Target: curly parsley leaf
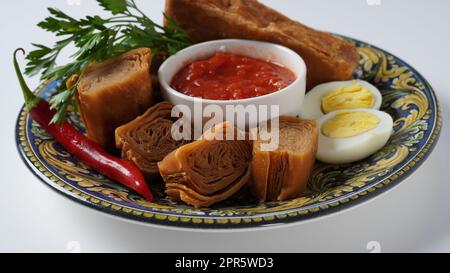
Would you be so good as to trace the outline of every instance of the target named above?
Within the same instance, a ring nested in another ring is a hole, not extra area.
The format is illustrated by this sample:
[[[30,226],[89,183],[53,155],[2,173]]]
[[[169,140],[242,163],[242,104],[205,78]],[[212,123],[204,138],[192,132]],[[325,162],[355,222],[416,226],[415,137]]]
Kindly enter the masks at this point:
[[[120,14],[124,14],[127,11],[130,4],[125,0],[97,0],[100,6],[102,6],[105,10],[109,11],[114,15]]]
[[[97,0],[100,6],[112,14],[112,18],[103,18],[99,16],[87,16],[81,19],[77,19],[57,9],[48,8],[50,15],[38,24],[39,27],[54,34],[61,39],[52,47],[40,44],[33,44],[35,50],[31,51],[27,56],[26,74],[30,76],[41,74],[41,81],[58,79],[60,83],[59,92],[50,99],[51,108],[58,110],[52,122],[59,123],[64,121],[69,110],[76,109],[76,105],[73,94],[89,63],[94,62],[100,62],[136,48],[149,47],[155,55],[162,51],[167,55],[171,55],[191,44],[188,35],[169,18],[165,14],[166,26],[159,25],[150,19],[139,9],[134,0]],[[57,65],[57,57],[70,45],[75,45],[76,51],[70,56],[73,58],[71,62],[63,66]],[[68,89],[66,84],[70,77],[75,74],[79,74],[78,81]]]

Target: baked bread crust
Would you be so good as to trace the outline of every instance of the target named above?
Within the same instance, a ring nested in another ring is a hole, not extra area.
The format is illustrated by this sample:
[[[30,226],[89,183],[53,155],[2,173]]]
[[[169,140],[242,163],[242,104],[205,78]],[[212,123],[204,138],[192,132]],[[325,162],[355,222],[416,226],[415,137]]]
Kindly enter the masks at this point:
[[[308,89],[325,82],[347,80],[351,79],[354,69],[358,66],[359,56],[355,46],[330,34],[315,30],[289,18],[255,0],[166,0],[166,14],[170,17],[186,31],[194,42],[202,42],[212,40],[228,38],[251,39],[265,41],[283,45],[299,53],[306,62],[308,70]]]

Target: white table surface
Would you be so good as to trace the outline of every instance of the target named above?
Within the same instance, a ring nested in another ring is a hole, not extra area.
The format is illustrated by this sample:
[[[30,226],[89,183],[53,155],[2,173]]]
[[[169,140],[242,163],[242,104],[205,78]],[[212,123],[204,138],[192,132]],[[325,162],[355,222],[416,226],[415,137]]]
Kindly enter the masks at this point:
[[[450,131],[445,122],[450,120],[450,69],[449,30],[450,24],[450,1],[446,0],[282,0],[267,0],[263,2],[300,21],[316,28],[355,37],[381,47],[405,60],[420,71],[430,82],[435,89],[443,108],[444,126],[440,141],[433,154],[420,169],[394,189],[363,205],[319,220],[281,229],[233,233],[217,233],[173,231],[154,228],[116,220],[75,203],[52,191],[35,177],[25,166],[17,153],[14,135],[16,117],[23,102],[13,70],[11,56],[14,48],[23,47],[29,50],[31,42],[53,43],[54,38],[36,27],[36,23],[45,17],[47,6],[57,7],[75,16],[101,12],[93,0],[4,0],[1,5],[0,44],[1,147],[0,166],[0,251],[29,252],[69,252],[73,241],[76,248],[84,252],[329,252],[368,252],[367,244],[372,241],[379,242],[382,252],[450,251],[450,181],[449,177]],[[162,18],[163,0],[137,0],[143,9],[156,21]],[[28,79],[30,86],[37,87],[38,78]]]

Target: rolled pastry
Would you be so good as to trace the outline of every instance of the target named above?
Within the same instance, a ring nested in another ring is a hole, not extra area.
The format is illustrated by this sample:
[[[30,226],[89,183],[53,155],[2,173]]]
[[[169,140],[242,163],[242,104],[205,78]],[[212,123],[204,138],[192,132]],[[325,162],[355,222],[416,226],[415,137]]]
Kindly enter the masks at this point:
[[[171,117],[171,113],[173,106],[167,102],[162,102],[150,108],[146,113],[127,124],[117,128],[115,132],[116,138],[116,144],[117,148],[121,149],[123,158],[133,161],[144,174],[148,178],[154,178],[159,176],[159,172],[157,163],[163,159],[171,152],[175,150],[181,146],[190,142],[189,140],[183,140],[177,141],[172,137],[171,130],[176,119]]]
[[[99,144],[104,148],[110,151],[115,149],[115,143],[114,139],[115,129],[120,126],[129,122],[146,111],[151,104],[152,100],[152,82],[150,74],[151,53],[150,49],[144,48],[134,50],[117,57],[101,63],[93,63],[89,65],[88,69],[79,83],[76,95],[77,100],[82,119],[87,129],[88,137]]]
[[[166,0],[166,14],[187,31],[191,39],[195,42],[200,42],[228,38],[233,38],[259,40],[283,45],[295,51],[305,60],[308,70],[308,88],[312,88],[318,84],[326,82],[348,80],[352,78],[352,74],[359,62],[359,57],[356,47],[349,43],[328,33],[318,31],[293,20],[255,0]]]
[[[160,173],[166,184],[166,192],[170,198],[177,201],[180,200],[197,208],[207,207],[231,197],[246,185],[251,179],[251,165],[252,147],[250,142],[246,140],[226,140],[226,135],[231,132],[236,136],[243,133],[226,123],[223,123],[213,128],[202,136],[199,140],[181,147],[170,154],[158,164]]]
[[[261,149],[263,142],[259,140],[253,142],[253,158],[252,163],[253,177],[253,181],[251,185],[251,190],[253,194],[262,201],[283,201],[295,197],[306,189],[310,174],[315,162],[318,144],[318,129],[315,121],[303,120],[293,117],[281,117],[279,121],[279,145],[277,149],[273,151],[262,151]]]

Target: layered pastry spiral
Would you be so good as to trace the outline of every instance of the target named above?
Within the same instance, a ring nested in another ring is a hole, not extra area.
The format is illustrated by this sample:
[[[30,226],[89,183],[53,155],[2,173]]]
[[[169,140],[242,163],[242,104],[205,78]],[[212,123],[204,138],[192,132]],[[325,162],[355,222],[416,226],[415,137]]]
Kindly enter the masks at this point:
[[[302,120],[295,117],[280,117],[279,124],[279,144],[277,149],[273,151],[265,151],[261,150],[262,141],[254,141],[253,146],[253,157],[252,166],[253,172],[252,193],[262,201],[283,201],[295,197],[306,190],[309,177],[315,162],[318,144],[318,131],[316,121]]]
[[[185,140],[177,141],[172,137],[171,130],[174,123],[175,119],[171,117],[171,112],[173,107],[170,103],[162,102],[152,107],[144,114],[133,121],[116,129],[116,146],[122,150],[122,157],[132,161],[137,165],[147,178],[154,178],[160,175],[157,164],[160,161],[167,155],[181,146],[190,142],[189,140]]]
[[[237,140],[238,134],[244,135],[239,130],[229,125],[229,123],[224,123],[214,127],[202,136],[199,140],[181,147],[171,153],[163,160],[158,164],[160,173],[166,184],[166,191],[169,197],[174,200],[180,200],[197,208],[210,206],[215,203],[225,200],[232,196],[245,186],[251,179],[251,167],[252,147],[250,142],[246,140]],[[236,140],[226,140],[232,132]]]

